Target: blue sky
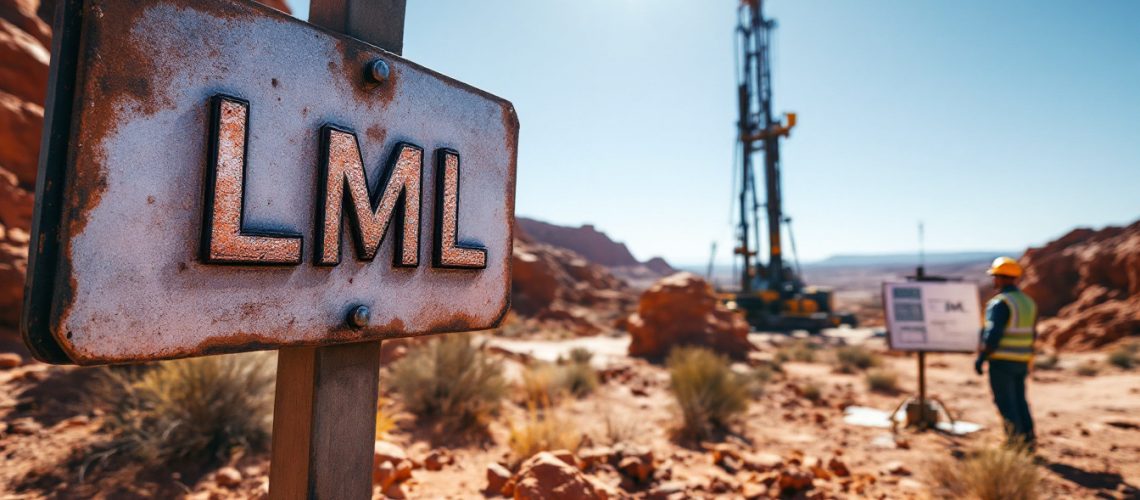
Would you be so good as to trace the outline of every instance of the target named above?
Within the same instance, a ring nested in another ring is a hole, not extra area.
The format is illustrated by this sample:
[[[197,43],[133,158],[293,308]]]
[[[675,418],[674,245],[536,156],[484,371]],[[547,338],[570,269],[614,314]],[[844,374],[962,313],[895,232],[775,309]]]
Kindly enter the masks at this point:
[[[1077,225],[1122,224],[1140,217],[1140,2],[1125,0],[1080,1],[770,0],[765,11],[779,22],[775,43],[774,82],[776,111],[797,111],[800,123],[783,146],[784,192],[801,260],[815,260],[832,254],[906,252],[916,249],[916,223],[925,221],[927,250],[1016,249],[1043,243]],[[514,102],[520,118],[517,213],[565,225],[592,223],[629,247],[640,259],[661,254],[677,265],[706,262],[711,240],[719,241],[719,262],[728,263],[734,233],[730,224],[735,108],[733,64],[734,0],[409,0],[404,56]],[[307,1],[289,2],[304,17]]]

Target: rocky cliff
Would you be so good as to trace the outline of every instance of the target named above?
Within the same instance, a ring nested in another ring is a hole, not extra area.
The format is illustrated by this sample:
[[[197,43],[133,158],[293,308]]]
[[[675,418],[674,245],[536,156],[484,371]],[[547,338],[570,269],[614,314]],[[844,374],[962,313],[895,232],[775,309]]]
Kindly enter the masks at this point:
[[[1079,228],[1039,248],[1030,248],[1019,261],[1026,269],[1021,284],[1024,291],[1037,301],[1041,318],[1038,330],[1044,345],[1059,350],[1087,350],[1113,343],[1123,338],[1140,336],[1140,220],[1126,227],[1108,227],[1098,230]]]

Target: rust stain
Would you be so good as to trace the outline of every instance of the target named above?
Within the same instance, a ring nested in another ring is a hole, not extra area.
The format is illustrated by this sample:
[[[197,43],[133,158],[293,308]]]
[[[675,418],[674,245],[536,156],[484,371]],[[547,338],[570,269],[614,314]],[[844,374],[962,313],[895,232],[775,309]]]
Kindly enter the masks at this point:
[[[331,72],[343,74],[346,82],[351,82],[352,89],[358,101],[371,104],[376,102],[383,107],[387,106],[395,96],[400,80],[400,72],[399,65],[393,63],[392,55],[379,49],[373,48],[355,40],[341,37],[336,38],[336,44],[343,56],[342,61],[330,61],[329,68]],[[377,84],[367,79],[366,70],[369,63],[378,58],[384,59],[389,63],[390,71],[387,81]]]
[[[375,124],[368,127],[366,131],[366,137],[371,141],[376,143],[376,145],[382,145],[387,133],[387,129]]]

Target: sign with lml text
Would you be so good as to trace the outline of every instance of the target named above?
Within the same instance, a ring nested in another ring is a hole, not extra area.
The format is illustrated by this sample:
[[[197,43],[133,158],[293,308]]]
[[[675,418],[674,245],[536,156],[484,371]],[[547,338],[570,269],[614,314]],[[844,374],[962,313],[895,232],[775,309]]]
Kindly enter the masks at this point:
[[[887,323],[889,348],[893,350],[908,351],[974,352],[978,346],[982,315],[980,311],[977,286],[973,283],[955,282],[914,281],[912,282],[883,284],[883,300]]]
[[[59,363],[94,364],[159,359],[304,345],[321,345],[495,327],[508,310],[518,120],[511,104],[360,41],[313,26],[252,2],[228,0],[60,0],[69,2],[53,47],[51,92],[40,172],[23,330],[37,358]]]

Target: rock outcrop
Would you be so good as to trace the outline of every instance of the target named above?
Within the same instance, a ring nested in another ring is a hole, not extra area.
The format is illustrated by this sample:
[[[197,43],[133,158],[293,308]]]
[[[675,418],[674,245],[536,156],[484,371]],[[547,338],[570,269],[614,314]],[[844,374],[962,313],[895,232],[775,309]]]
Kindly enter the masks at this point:
[[[628,311],[636,300],[634,294],[625,282],[614,276],[604,267],[594,264],[572,251],[546,244],[516,239],[512,262],[512,309],[518,316],[546,327],[570,331],[578,335],[596,334],[608,329],[615,319]]]
[[[703,346],[736,358],[744,357],[755,348],[746,338],[750,327],[742,316],[729,310],[718,301],[711,286],[703,279],[692,273],[682,272],[661,279],[644,292],[640,299],[637,312],[626,319],[625,326],[631,335],[629,355],[654,359],[664,358],[674,346],[681,345]]]
[[[1107,345],[1129,336],[1140,336],[1140,220],[1126,227],[1109,227],[1099,230],[1083,228],[1074,230],[1040,248],[1030,248],[1019,261],[1026,270],[1020,285],[1024,291],[1036,300],[1041,318],[1038,327],[1041,343],[1057,350],[1087,350]]]
[[[44,111],[43,106],[48,81],[51,36],[49,24],[38,16],[39,2],[34,0],[0,0],[0,113],[0,339],[14,344],[18,336],[15,330],[21,311],[34,193],[34,188]]]

